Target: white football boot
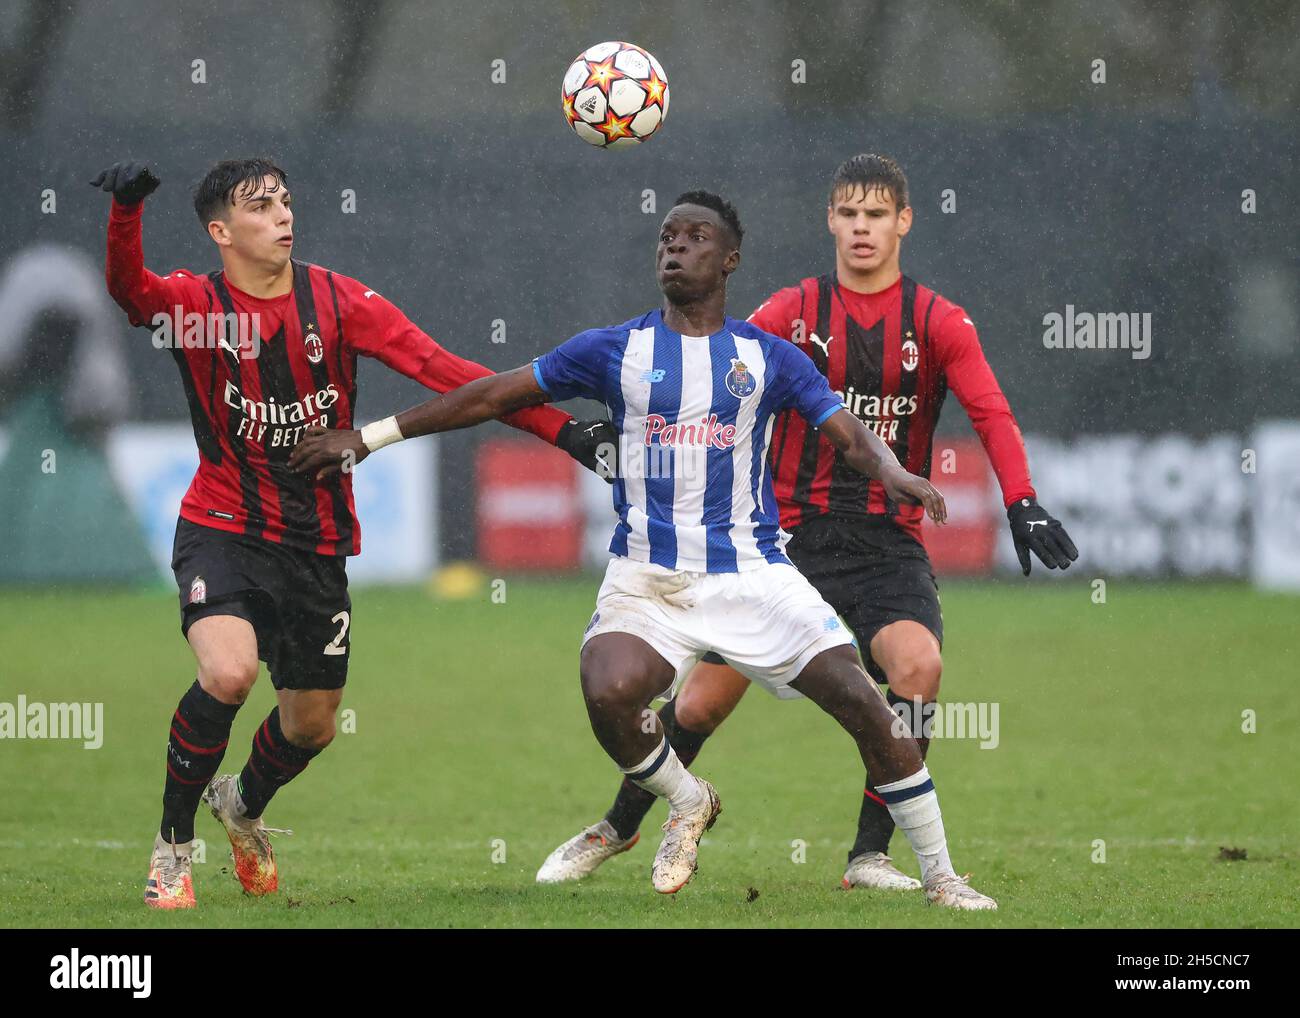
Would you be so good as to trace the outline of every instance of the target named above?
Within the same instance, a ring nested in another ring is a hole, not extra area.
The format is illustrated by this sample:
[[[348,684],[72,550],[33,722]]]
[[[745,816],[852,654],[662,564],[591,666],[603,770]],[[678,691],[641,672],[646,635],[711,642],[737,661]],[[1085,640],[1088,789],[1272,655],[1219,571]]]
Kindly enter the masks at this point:
[[[536,874],[536,883],[551,884],[581,880],[591,875],[605,861],[632,848],[639,840],[639,832],[634,833],[630,839],[620,839],[609,821],[602,819],[559,846],[549,855]]]
[[[238,793],[238,775],[222,775],[213,779],[202,794],[202,801],[207,804],[212,814],[225,828],[231,845],[235,874],[246,893],[255,896],[261,896],[278,891],[278,871],[269,835],[273,833],[291,835],[293,831],[266,827],[261,818],[250,820],[243,816],[241,803]]]
[[[920,881],[898,870],[893,864],[891,857],[882,852],[869,852],[854,857],[849,863],[842,880],[843,889],[862,888],[897,890],[911,890],[920,889],[922,885]]]
[[[925,895],[930,903],[963,910],[996,910],[998,906],[995,900],[969,886],[969,874],[960,877],[953,873],[949,873],[932,878],[924,884]]]
[[[192,841],[179,844],[165,842],[160,834],[156,834],[144,895],[144,903],[152,908],[167,910],[195,908],[196,902],[193,888],[191,859]]]
[[[700,804],[692,810],[683,812],[672,809],[662,829],[666,832],[653,864],[652,871],[653,886],[657,892],[667,894],[675,893],[688,883],[697,869],[698,844],[704,833],[713,826],[721,810],[720,800],[714,787],[703,778],[696,778],[703,792]]]

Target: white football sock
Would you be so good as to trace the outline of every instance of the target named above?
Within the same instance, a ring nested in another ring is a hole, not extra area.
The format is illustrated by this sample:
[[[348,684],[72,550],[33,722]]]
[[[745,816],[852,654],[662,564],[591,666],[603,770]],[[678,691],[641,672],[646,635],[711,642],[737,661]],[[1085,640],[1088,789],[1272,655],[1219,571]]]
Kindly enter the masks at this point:
[[[876,786],[898,828],[903,830],[920,863],[923,883],[928,882],[931,877],[953,873],[937,796],[927,768],[923,765],[919,771],[901,780]]]
[[[667,741],[663,739],[653,752],[634,767],[620,769],[634,783],[660,797],[668,799],[674,810],[685,811],[697,807],[703,799],[704,792],[696,778],[683,765]]]

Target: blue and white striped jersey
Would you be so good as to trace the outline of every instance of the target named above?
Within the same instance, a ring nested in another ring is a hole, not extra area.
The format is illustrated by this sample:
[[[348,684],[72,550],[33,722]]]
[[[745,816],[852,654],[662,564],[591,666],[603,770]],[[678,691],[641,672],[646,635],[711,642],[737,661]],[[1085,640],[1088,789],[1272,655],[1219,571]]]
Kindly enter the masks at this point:
[[[743,321],[726,318],[720,331],[709,337],[684,336],[667,328],[658,309],[621,325],[581,333],[532,362],[538,384],[557,401],[580,396],[605,402],[620,437],[620,477],[613,486],[614,506],[619,518],[610,546],[610,553],[675,569],[714,573],[735,572],[767,563],[789,563],[783,550],[789,535],[780,529],[767,455],[776,414],[791,407],[817,427],[843,406],[809,357],[792,344]]]

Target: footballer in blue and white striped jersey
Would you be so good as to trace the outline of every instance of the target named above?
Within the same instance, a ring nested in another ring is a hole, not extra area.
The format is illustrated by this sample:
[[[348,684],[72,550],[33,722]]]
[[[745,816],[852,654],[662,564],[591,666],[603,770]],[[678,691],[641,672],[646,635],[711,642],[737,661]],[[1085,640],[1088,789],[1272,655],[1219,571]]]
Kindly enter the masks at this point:
[[[896,717],[867,675],[836,612],[786,557],[767,456],[776,414],[793,408],[827,438],[853,470],[879,481],[889,499],[920,502],[937,524],[947,518],[943,497],[927,479],[907,472],[884,442],[844,408],[811,358],[793,344],[725,315],[726,279],[739,265],[743,230],[734,206],[712,191],[681,194],[659,230],[655,270],[665,304],[615,328],[586,331],[516,370],[478,380],[359,431],[309,430],[289,458],[292,468],[322,479],[394,441],[478,424],[539,403],[582,396],[604,402],[612,421],[567,428],[571,452],[582,462],[609,463],[604,450],[617,434],[620,456],[613,497],[619,519],[594,613],[582,637],[580,680],[593,733],[628,782],[669,801],[671,813],[650,874],[657,893],[677,893],[696,871],[699,842],[722,810],[716,788],[687,769],[647,705],[657,696],[670,695],[705,653],[712,653],[777,697],[806,695],[833,716],[855,740],[893,817],[920,859],[927,896],[961,908],[996,908],[952,871],[935,790],[914,738],[894,733]],[[636,840],[612,846],[595,826],[557,850],[562,872],[571,846],[596,843],[617,854]]]
[[[844,406],[810,358],[793,345],[746,322],[726,317],[719,331],[709,336],[684,336],[667,327],[658,308],[616,327],[584,331],[532,362],[537,382],[553,400],[583,397],[603,401],[620,436],[620,475],[613,487],[614,508],[620,518],[609,547],[613,555],[657,564],[671,570],[719,573],[743,571],[766,563],[790,564],[783,551],[788,535],[780,529],[768,454],[776,414],[793,407],[813,426],[818,426]]]

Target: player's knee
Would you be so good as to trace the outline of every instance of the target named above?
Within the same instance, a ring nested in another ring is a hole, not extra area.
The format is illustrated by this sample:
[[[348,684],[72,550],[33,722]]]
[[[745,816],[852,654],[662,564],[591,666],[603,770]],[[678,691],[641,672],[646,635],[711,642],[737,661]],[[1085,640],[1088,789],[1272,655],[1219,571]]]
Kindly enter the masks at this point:
[[[634,701],[635,695],[636,683],[626,672],[593,665],[589,667],[584,666],[581,671],[581,680],[584,697],[591,711],[603,712],[626,707]]]
[[[720,696],[716,690],[697,679],[686,684],[676,698],[674,710],[677,721],[681,727],[698,734],[712,734],[734,709],[737,701],[730,696]]]
[[[932,650],[913,655],[890,671],[887,677],[891,691],[897,696],[910,700],[919,696],[923,702],[930,702],[937,699],[942,675],[942,660],[938,650]]]
[[[238,658],[230,658],[217,661],[199,663],[198,679],[201,688],[220,702],[228,704],[243,704],[257,678],[258,668],[256,660],[249,661]]]
[[[295,718],[285,718],[282,713],[281,727],[286,739],[293,745],[299,748],[316,751],[324,750],[333,740],[337,732],[333,714],[321,717]]]
[[[585,654],[581,659],[580,674],[583,693],[590,713],[606,713],[629,709],[649,701],[651,695],[644,692],[649,680],[648,676],[641,674],[637,666],[626,661],[614,660],[611,655],[600,653]]]

